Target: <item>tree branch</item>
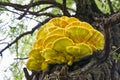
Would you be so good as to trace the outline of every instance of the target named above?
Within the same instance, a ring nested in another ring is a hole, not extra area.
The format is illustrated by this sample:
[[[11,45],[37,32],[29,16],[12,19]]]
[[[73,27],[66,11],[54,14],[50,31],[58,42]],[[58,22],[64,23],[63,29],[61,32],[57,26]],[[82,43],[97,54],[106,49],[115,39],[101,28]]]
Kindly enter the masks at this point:
[[[20,15],[20,13],[10,10],[6,8],[5,9],[5,10],[16,14]],[[28,18],[36,21],[37,22],[41,22],[31,17],[25,16],[23,17]]]
[[[25,68],[23,68],[24,73],[26,78],[26,80],[32,80],[30,75],[29,74],[27,69]]]
[[[37,12],[27,11],[28,13],[32,15],[39,16],[43,16],[56,17],[61,16],[61,14],[57,14],[47,13],[41,13]],[[14,11],[12,11],[7,9],[5,9],[9,11],[17,14],[20,15],[20,14]],[[19,10],[25,12],[26,10],[23,9]],[[31,17],[28,17],[24,15],[23,17],[29,18]],[[35,18],[34,20],[36,21]],[[32,17],[31,19],[33,19]],[[38,21],[37,20],[37,22],[38,22]]]
[[[61,14],[57,14],[47,13],[40,13],[32,12],[28,12],[31,14],[37,16],[46,16],[53,17],[57,17],[61,16]]]
[[[81,5],[80,2],[81,1],[75,0],[76,6],[76,15],[75,13],[76,17],[79,15],[80,15],[81,6],[79,5]]]
[[[46,4],[50,4],[54,6],[55,7],[60,8],[58,9],[62,10],[63,14],[66,14],[66,16],[70,16],[69,11],[68,13],[67,8],[65,8],[67,6],[64,6],[64,9],[63,6],[63,5],[55,1],[44,0],[40,0],[40,1],[33,2],[32,4],[28,5],[23,5],[11,3],[4,2],[0,2],[0,5],[5,6],[7,6],[15,8],[17,10],[26,12],[24,14],[29,11],[30,8],[33,7]],[[65,5],[67,4],[63,4]],[[65,11],[63,10],[65,9]],[[25,9],[27,10],[24,10]]]
[[[103,24],[105,36],[105,45],[104,50],[105,48],[105,56],[103,58],[105,58],[105,60],[107,59],[110,53],[111,49],[111,42],[110,38],[111,40],[110,28],[113,24],[117,24],[120,23],[119,20],[120,22],[120,12],[115,14],[114,14],[110,16],[110,17],[105,19]],[[103,59],[103,60],[104,60],[104,59]]]
[[[70,16],[70,14],[67,9],[66,2],[66,0],[63,0],[63,9],[62,9],[63,11],[63,15],[68,16]]]
[[[108,0],[108,4],[110,9],[111,14],[115,13],[114,12],[114,8],[113,10],[112,4],[110,0]]]
[[[2,39],[0,39],[0,41],[2,41],[6,39],[8,35],[6,36]]]
[[[38,23],[34,28],[33,27],[31,31],[28,31],[22,34],[15,38],[17,39],[14,40],[9,44],[0,51],[0,55],[2,56],[2,52],[9,48],[10,47],[20,39],[26,35],[31,34],[42,25],[48,21],[49,19],[49,18],[45,20],[41,23]]]
[[[42,10],[37,11],[38,13],[44,11],[48,10],[49,8],[53,8],[54,6],[52,4],[51,6],[47,6],[47,7],[40,9]]]
[[[28,6],[27,5],[23,5],[12,3],[4,2],[0,2],[0,5],[3,6],[7,6],[15,8],[16,10],[20,8],[23,9],[24,9]]]
[[[18,17],[19,20],[23,18],[27,13],[31,7],[33,2],[33,0],[31,0],[30,3],[29,3],[27,8],[24,12],[20,17]]]
[[[14,60],[24,60],[29,58],[27,57],[23,57],[25,58],[14,58]]]
[[[3,44],[10,44],[7,42],[1,42],[0,45]]]
[[[111,26],[116,24],[120,23],[120,12],[118,13],[116,13],[112,15],[107,18],[103,18],[99,20],[101,21],[98,21],[102,23],[98,23],[103,26],[104,30],[105,41],[104,52],[105,53],[101,54],[102,56],[99,55],[99,54],[95,56],[99,59],[97,60],[100,60],[100,62],[103,62],[108,59],[111,49],[111,37],[110,30]]]
[[[105,18],[104,23],[104,24],[108,24],[112,25],[120,23],[120,12],[116,13],[107,18]]]
[[[42,5],[45,4],[51,4],[56,7],[62,10],[64,9],[62,7],[63,5],[55,1],[47,0],[40,0],[35,2],[32,4],[32,7],[38,6],[42,4]]]

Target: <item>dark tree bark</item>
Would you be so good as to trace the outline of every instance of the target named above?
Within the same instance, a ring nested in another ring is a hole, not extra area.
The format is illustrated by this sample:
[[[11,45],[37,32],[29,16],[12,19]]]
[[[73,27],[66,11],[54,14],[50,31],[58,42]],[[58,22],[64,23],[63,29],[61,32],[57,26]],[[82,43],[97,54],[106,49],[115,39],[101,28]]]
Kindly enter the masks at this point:
[[[100,63],[95,62],[95,60],[92,61],[86,65],[82,68],[80,68],[77,70],[70,72],[69,71],[67,75],[62,75],[64,76],[58,75],[61,73],[63,72],[56,73],[58,74],[52,73],[50,74],[45,76],[44,80],[57,80],[57,79],[60,80],[120,80],[120,74],[118,72],[118,68],[116,63],[114,63],[113,59],[109,58],[105,61],[106,62]],[[67,79],[64,77],[68,76]],[[54,76],[54,79],[53,78]],[[62,79],[61,78],[62,76]]]

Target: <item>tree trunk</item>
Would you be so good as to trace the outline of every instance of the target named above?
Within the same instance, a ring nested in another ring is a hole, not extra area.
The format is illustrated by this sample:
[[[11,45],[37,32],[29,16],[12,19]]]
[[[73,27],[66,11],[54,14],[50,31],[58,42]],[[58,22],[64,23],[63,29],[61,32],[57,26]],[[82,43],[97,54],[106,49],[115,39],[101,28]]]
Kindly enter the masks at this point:
[[[89,63],[80,68],[80,66],[78,69],[71,71],[68,70],[68,67],[64,66],[62,66],[62,68],[58,70],[58,69],[55,70],[48,74],[47,73],[43,74],[45,73],[40,74],[40,73],[34,75],[34,78],[30,80],[120,80],[120,61],[117,62],[119,63],[115,63],[115,62],[112,57],[114,56],[111,55],[106,61],[101,63],[99,62],[98,61],[98,60],[93,57]],[[40,78],[42,77],[43,79]],[[44,78],[43,76],[44,74]]]

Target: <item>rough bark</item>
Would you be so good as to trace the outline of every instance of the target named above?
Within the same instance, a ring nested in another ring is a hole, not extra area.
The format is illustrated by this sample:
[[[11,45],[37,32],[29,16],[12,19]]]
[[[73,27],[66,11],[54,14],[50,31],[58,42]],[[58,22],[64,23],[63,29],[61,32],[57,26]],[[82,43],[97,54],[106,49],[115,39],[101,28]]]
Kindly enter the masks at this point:
[[[119,62],[120,62],[119,60],[118,63],[115,63],[113,57],[112,59],[112,55],[104,62],[100,63],[93,57],[90,62],[83,66],[82,67],[78,66],[77,65],[77,64],[73,67],[77,67],[75,66],[79,67],[75,70],[71,71],[68,69],[70,67],[62,66],[61,67],[59,66],[59,70],[57,67],[54,66],[53,68],[54,68],[53,70],[55,71],[53,71],[48,74],[49,73],[45,73],[43,79],[41,79],[41,78],[43,74],[44,73],[39,73],[35,74],[33,78],[30,79],[33,80],[120,80],[120,72],[119,68],[120,66]],[[56,67],[57,69],[55,69]]]
[[[111,28],[111,34],[112,44],[117,47],[120,47],[120,24],[116,24],[118,25],[113,25]],[[119,52],[117,53],[120,53],[120,49]]]

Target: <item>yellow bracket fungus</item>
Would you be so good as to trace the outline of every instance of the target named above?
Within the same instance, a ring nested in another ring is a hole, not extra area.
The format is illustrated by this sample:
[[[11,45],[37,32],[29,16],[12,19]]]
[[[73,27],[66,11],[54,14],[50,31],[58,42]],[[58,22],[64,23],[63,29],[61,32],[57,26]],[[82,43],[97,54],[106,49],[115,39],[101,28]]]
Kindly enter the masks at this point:
[[[64,52],[66,47],[69,46],[70,46],[74,45],[73,41],[70,39],[66,37],[62,37],[62,38],[56,40],[53,44],[52,48],[56,51],[60,52]]]
[[[63,54],[59,53],[54,50],[50,48],[46,48],[48,49],[44,49],[41,55],[45,58],[45,62],[49,63],[50,64],[55,63],[53,64],[58,64],[65,63],[65,58]]]
[[[77,18],[73,17],[61,16],[63,17],[57,17],[52,19],[47,23],[42,26],[39,30],[37,34],[36,40],[35,40],[33,48],[30,52],[29,54],[29,58],[26,64],[27,68],[32,71],[43,71],[47,69],[49,64],[62,64],[73,65],[71,64],[93,54],[94,51],[98,50],[102,50],[104,47],[104,38],[103,34],[93,28],[89,23],[80,21]]]
[[[66,28],[66,32],[67,32],[69,38],[70,38],[76,43],[85,42],[92,36],[92,32],[88,29],[78,26],[71,26],[73,27]]]
[[[83,58],[87,56],[92,55],[92,50],[90,46],[84,43],[79,43],[81,44],[77,44],[76,46],[68,46],[66,49],[66,51],[72,55],[73,57],[74,55],[74,61],[78,61]]]

